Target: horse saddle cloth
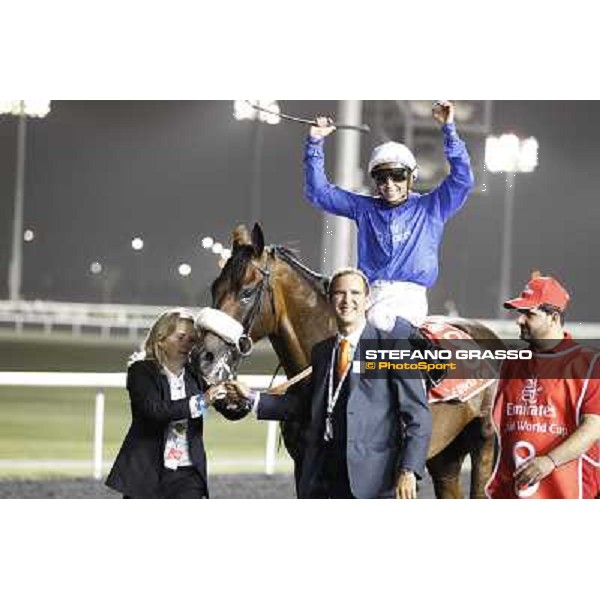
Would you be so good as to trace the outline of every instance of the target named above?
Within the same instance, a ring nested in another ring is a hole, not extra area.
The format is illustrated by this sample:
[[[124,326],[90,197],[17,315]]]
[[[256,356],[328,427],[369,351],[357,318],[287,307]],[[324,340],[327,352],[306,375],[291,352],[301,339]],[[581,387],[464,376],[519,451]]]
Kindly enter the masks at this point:
[[[449,401],[465,402],[495,382],[495,370],[488,361],[477,361],[477,367],[475,371],[471,370],[469,362],[464,360],[456,362],[457,369],[452,371],[444,370],[439,371],[437,375],[435,370],[427,373],[431,380],[428,386],[428,399],[430,403]],[[447,322],[444,318],[436,317],[428,317],[419,330],[426,343],[441,349],[460,346],[460,349],[479,349],[477,342],[468,334]]]

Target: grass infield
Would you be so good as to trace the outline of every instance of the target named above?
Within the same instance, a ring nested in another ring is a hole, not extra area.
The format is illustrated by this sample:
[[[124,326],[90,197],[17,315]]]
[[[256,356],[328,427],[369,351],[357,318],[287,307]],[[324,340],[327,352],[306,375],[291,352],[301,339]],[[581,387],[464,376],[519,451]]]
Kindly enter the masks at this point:
[[[90,475],[93,449],[95,399],[96,390],[90,388],[22,387],[0,386],[0,477]],[[114,372],[125,371],[127,356],[135,349],[135,345],[128,346],[82,341],[42,339],[29,340],[0,337],[0,371],[77,371]],[[252,415],[239,422],[229,422],[212,409],[205,420],[205,440],[210,472],[264,472],[264,463],[267,423],[256,421]],[[104,461],[106,473],[119,449],[130,423],[129,399],[126,390],[107,389],[105,393]],[[272,355],[263,355],[246,362],[244,373],[271,373],[275,362]],[[277,453],[277,472],[290,472],[292,462],[282,446]],[[29,461],[22,466],[10,465],[9,461]],[[56,461],[56,465],[38,465],[38,461]],[[81,461],[79,465],[72,461]]]
[[[87,388],[10,387],[0,387],[0,478],[28,475],[89,473],[93,449],[95,390]],[[211,472],[259,472],[263,470],[267,426],[266,422],[258,422],[251,416],[241,421],[229,422],[213,410],[205,419],[205,443]],[[104,450],[105,471],[109,468],[119,449],[130,423],[129,401],[126,391],[107,389],[105,399]],[[9,467],[6,461],[56,461],[57,465],[50,468],[37,466]],[[289,470],[289,458],[282,447],[277,455],[278,471]],[[70,461],[90,461],[81,465],[65,464]]]

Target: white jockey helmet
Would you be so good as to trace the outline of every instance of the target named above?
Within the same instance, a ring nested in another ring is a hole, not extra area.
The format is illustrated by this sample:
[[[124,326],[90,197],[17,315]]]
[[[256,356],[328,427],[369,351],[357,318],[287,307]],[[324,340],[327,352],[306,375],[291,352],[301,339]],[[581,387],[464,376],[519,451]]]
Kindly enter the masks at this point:
[[[368,165],[368,173],[371,174],[374,169],[380,165],[385,164],[390,164],[395,168],[405,168],[411,171],[413,180],[417,180],[418,172],[416,159],[408,147],[401,143],[390,141],[378,146],[373,149]]]

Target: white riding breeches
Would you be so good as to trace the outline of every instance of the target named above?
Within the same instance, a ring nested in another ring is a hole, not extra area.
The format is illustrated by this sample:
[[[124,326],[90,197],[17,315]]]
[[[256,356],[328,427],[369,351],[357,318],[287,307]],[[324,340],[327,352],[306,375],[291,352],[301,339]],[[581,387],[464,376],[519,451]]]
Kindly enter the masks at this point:
[[[412,323],[415,327],[419,327],[428,315],[427,287],[411,282],[377,280],[371,285],[370,304],[367,314],[368,321],[377,328],[389,332],[394,328],[396,317],[400,316]]]

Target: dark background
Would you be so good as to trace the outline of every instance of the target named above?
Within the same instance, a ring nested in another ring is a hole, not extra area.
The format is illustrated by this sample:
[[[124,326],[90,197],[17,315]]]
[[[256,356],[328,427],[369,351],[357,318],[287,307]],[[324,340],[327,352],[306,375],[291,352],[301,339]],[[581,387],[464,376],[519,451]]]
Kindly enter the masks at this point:
[[[103,277],[112,277],[111,302],[150,304],[204,304],[208,299],[207,288],[218,272],[215,256],[200,248],[200,240],[207,234],[226,244],[232,227],[251,218],[250,202],[256,123],[234,120],[232,101],[54,101],[48,117],[28,120],[24,227],[35,230],[35,241],[24,244],[23,296],[27,299],[100,302],[103,284],[88,272],[90,263],[96,259],[104,265]],[[512,288],[518,293],[534,268],[558,277],[573,294],[571,320],[597,321],[596,251],[600,207],[598,201],[599,103],[594,101],[494,101],[494,132],[536,137],[540,143],[539,166],[534,173],[517,175]],[[444,312],[444,302],[452,298],[462,315],[493,318],[496,312],[505,175],[489,175],[487,194],[475,194],[447,227],[442,251],[440,280],[430,294],[430,313]],[[284,243],[297,249],[309,267],[320,269],[321,213],[303,200],[302,150],[306,127],[287,122],[276,126],[262,125],[263,149],[260,216],[267,242]],[[7,278],[11,236],[17,118],[0,116],[0,297],[8,297]],[[311,117],[315,114],[336,114],[336,101],[280,101],[283,112]],[[193,275],[184,281],[175,270],[182,261],[192,265]],[[134,253],[129,242],[138,234],[146,241],[142,253]],[[328,171],[333,172],[336,143],[328,141]],[[363,162],[377,139],[363,137]],[[475,160],[481,160],[481,146],[471,147]]]

